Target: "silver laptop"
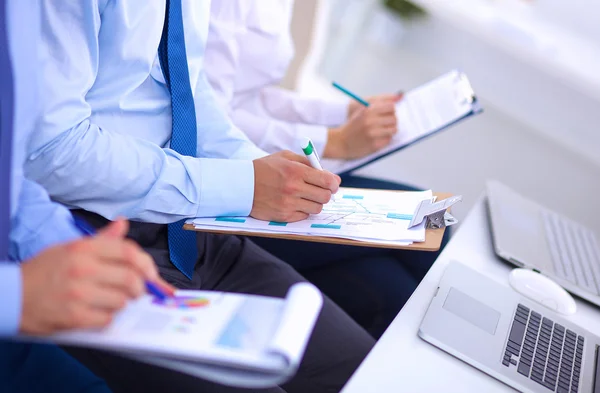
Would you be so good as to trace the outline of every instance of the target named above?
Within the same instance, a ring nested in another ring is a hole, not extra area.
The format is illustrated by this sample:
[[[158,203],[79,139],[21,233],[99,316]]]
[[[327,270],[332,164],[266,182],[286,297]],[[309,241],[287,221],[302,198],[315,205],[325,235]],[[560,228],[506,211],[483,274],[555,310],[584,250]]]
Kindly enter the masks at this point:
[[[537,203],[523,197],[498,181],[492,181],[487,183],[487,198],[494,248],[497,255],[515,265],[535,270],[549,277],[569,291],[595,304],[600,306],[600,250],[597,233],[576,222],[549,210]]]
[[[562,318],[557,314],[521,296],[513,290],[457,262],[451,262],[447,268],[419,329],[419,336],[434,345],[514,388],[524,392],[589,392],[600,393],[600,372],[598,354],[600,338]]]

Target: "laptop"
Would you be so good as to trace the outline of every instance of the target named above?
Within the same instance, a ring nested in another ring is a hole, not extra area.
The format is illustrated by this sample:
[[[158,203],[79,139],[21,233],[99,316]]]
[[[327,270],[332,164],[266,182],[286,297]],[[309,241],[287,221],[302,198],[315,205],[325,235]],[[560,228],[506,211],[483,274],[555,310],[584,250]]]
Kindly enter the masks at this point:
[[[512,387],[523,392],[547,393],[552,392],[583,392],[600,393],[600,371],[598,353],[600,338],[566,320],[557,314],[521,296],[513,290],[457,262],[451,262],[446,269],[433,299],[421,324],[418,334],[424,340]]]
[[[600,306],[600,245],[598,233],[576,222],[545,208],[536,202],[525,198],[500,182],[490,181],[487,185],[487,202],[494,248],[497,255],[515,266],[531,269],[549,277],[568,291]]]

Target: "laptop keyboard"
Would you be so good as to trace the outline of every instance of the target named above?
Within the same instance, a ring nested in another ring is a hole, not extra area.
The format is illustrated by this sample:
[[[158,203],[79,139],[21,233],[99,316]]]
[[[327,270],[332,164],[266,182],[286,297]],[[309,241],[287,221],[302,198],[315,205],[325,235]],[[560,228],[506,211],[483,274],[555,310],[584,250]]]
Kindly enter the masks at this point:
[[[556,275],[594,294],[600,294],[600,249],[596,238],[593,232],[577,223],[571,221],[554,213],[543,210],[542,215],[549,247]]]
[[[547,318],[519,303],[514,317],[502,363],[506,367],[516,366],[516,371],[523,376],[527,377],[552,391],[563,393],[574,393],[578,391],[584,345],[584,337]]]

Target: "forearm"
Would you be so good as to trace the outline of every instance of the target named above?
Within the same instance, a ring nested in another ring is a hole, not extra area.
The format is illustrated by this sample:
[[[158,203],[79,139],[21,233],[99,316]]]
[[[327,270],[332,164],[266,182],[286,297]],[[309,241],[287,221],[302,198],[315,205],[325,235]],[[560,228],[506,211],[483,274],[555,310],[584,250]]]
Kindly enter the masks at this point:
[[[318,125],[309,125],[282,121],[266,116],[261,116],[246,110],[240,109],[232,112],[232,118],[235,124],[239,126],[258,147],[270,153],[274,153],[283,150],[290,150],[299,153],[300,146],[298,141],[299,137],[309,137],[319,152],[323,150],[327,142],[328,131],[326,127]]]
[[[325,100],[314,98],[307,98],[296,92],[285,89],[275,86],[265,87],[261,92],[261,98],[264,107],[269,114],[277,119],[289,122],[326,126],[330,127],[342,125],[347,119],[349,99],[333,100]]]
[[[53,138],[49,138],[45,144],[31,154],[26,166],[27,175],[44,186],[54,199],[69,206],[77,207],[92,211],[110,219],[121,216],[136,220],[158,223],[174,222],[186,218],[200,216],[215,216],[227,214],[246,215],[250,212],[253,198],[254,175],[252,161],[205,159],[183,156],[169,149],[164,149],[150,142],[129,136],[100,129],[87,120]]]

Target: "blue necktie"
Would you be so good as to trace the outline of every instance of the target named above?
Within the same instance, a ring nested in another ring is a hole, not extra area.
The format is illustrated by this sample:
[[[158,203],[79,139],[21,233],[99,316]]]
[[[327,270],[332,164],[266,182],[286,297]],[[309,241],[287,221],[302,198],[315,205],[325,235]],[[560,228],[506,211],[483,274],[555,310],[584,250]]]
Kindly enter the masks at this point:
[[[197,128],[194,101],[191,89],[185,45],[181,0],[167,0],[165,22],[159,49],[159,57],[164,76],[170,91],[172,103],[172,127],[171,148],[182,155],[191,156],[196,156],[197,142]],[[182,229],[184,221],[168,224],[168,239],[171,262],[186,276],[191,280],[198,255],[195,232]]]
[[[6,29],[7,19],[6,15],[7,9],[7,5],[4,0],[0,0],[0,260],[6,261],[8,257],[10,222],[11,154],[12,147],[13,109],[13,91],[12,70],[8,52],[8,41]]]

